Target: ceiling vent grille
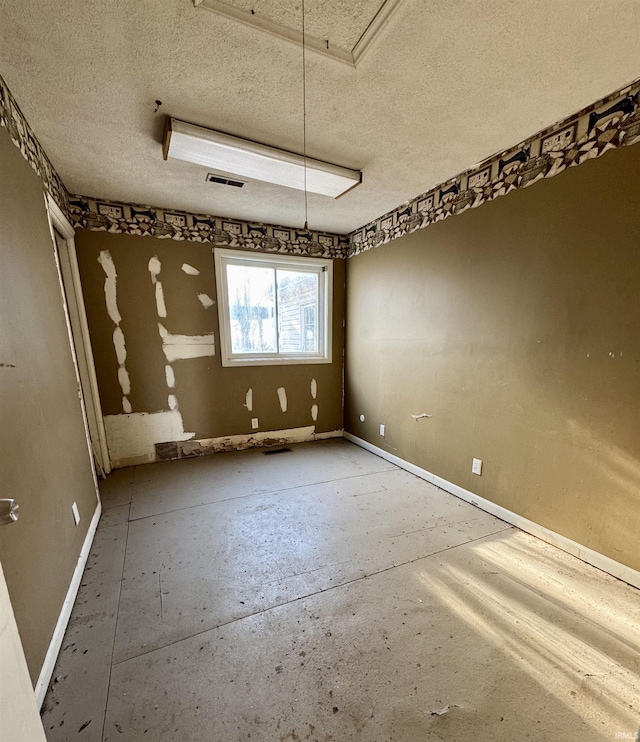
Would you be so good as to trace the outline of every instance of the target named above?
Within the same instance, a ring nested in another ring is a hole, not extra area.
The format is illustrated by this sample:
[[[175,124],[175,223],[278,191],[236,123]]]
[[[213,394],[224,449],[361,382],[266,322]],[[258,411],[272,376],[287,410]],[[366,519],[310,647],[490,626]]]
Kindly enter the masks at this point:
[[[205,181],[224,185],[240,188],[244,187],[244,182],[230,179],[209,173]]]

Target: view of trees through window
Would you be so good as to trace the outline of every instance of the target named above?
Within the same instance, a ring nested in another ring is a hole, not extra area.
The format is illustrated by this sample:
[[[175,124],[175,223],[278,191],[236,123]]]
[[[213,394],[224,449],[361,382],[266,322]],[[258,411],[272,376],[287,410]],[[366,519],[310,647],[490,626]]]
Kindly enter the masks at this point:
[[[318,317],[318,275],[314,272],[307,273],[297,270],[228,264],[227,277],[232,353],[318,352],[319,346]]]

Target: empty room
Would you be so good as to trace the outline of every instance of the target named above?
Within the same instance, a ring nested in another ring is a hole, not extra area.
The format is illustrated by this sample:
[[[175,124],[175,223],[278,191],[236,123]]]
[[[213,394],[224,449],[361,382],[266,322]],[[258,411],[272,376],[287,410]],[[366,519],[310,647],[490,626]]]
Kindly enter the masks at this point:
[[[640,2],[636,0],[457,0],[112,0],[108,2],[1,0],[0,13],[0,742],[304,742],[417,742],[441,740],[584,742],[640,739],[640,415],[636,401],[640,385]]]

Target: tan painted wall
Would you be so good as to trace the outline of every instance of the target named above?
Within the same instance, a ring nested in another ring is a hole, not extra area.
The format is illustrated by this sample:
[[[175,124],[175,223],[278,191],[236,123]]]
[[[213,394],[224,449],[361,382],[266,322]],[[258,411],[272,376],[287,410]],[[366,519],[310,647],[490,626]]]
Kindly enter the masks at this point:
[[[346,430],[456,484],[631,567],[640,570],[640,407],[638,403],[640,380],[640,146],[615,150],[596,160],[349,260],[347,270]],[[471,473],[472,456],[485,461],[481,478]],[[425,412],[433,418],[414,421],[410,415]],[[379,436],[379,423],[386,424],[386,437]]]
[[[0,556],[32,679],[38,678],[97,501],[76,384],[52,242],[47,220],[41,182],[10,140],[4,128],[0,130],[0,462],[1,481],[0,497],[14,497],[20,502],[20,521],[0,529]],[[75,499],[82,519],[76,528],[70,506]]]
[[[134,415],[168,410],[168,394],[173,392],[177,398],[184,430],[201,439],[252,433],[251,418],[259,418],[259,431],[280,430],[314,425],[310,411],[314,401],[318,406],[317,433],[342,429],[342,382],[345,261],[334,261],[334,282],[333,364],[223,368],[220,360],[217,304],[205,309],[197,298],[200,292],[216,300],[212,245],[78,230],[76,243],[104,416],[122,415],[122,388],[118,381],[118,365],[113,342],[114,324],[107,312],[104,287],[105,274],[97,259],[103,250],[110,253],[117,272],[117,300],[127,351],[126,367],[131,381],[130,401]],[[215,334],[216,356],[179,360],[172,363],[175,376],[175,390],[168,389],[165,373],[166,362],[157,323],[162,323],[170,333],[192,335]],[[167,312],[166,320],[158,320],[155,292],[148,267],[150,259],[155,256],[161,261],[161,272],[158,277],[162,282]],[[277,393],[278,387],[285,387],[288,401],[287,413],[281,411]],[[248,388],[253,389],[253,409],[250,413],[244,405]],[[201,272],[198,276],[188,275],[180,268],[185,262]],[[311,378],[317,381],[317,400],[310,397]]]

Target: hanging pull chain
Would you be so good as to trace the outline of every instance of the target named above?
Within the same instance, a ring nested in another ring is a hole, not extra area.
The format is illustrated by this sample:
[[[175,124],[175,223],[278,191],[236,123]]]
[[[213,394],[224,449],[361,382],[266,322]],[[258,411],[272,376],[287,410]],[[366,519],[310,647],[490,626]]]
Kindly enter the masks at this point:
[[[304,204],[305,216],[304,229],[308,231],[308,206],[307,183],[307,155],[306,132],[306,60],[305,37],[305,2],[302,0],[302,56],[303,78],[303,146],[304,168]]]

